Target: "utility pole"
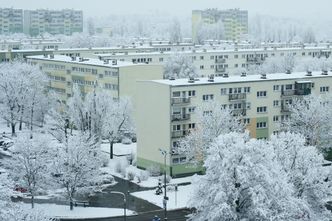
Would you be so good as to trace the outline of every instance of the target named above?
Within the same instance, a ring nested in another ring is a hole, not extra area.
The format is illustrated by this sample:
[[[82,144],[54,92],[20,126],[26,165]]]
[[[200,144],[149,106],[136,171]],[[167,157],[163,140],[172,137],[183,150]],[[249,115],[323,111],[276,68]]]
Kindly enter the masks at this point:
[[[167,218],[167,201],[168,199],[166,191],[167,190],[166,181],[166,171],[167,173],[166,166],[166,161],[167,151],[162,149],[159,149],[164,157],[164,197],[163,201],[164,211],[164,219],[165,221],[169,220]]]

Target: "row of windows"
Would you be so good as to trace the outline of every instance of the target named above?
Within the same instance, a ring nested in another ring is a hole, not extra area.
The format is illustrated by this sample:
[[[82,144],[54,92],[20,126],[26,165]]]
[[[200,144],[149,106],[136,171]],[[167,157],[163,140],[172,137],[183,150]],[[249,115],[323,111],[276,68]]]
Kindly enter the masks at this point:
[[[109,76],[116,77],[118,76],[118,71],[109,71],[105,70],[105,76]]]
[[[54,76],[52,75],[48,75],[48,77],[50,80],[57,81],[64,81],[62,82],[66,81],[66,78],[64,77]]]
[[[42,66],[44,68],[51,69],[60,70],[64,70],[65,68],[65,66],[63,65],[53,64],[43,63]]]
[[[114,84],[105,83],[104,88],[110,90],[118,90],[118,85]]]
[[[185,124],[181,125],[180,124],[174,125],[172,127],[172,131],[181,131],[182,129],[185,130],[186,128],[190,129],[194,129],[196,128],[196,124],[194,123],[190,123],[187,125],[183,125]]]
[[[72,67],[72,71],[79,72],[88,73],[97,74],[97,69],[86,68],[78,67]]]
[[[94,81],[88,81],[77,79],[73,79],[73,83],[79,84],[80,85],[84,85],[93,86],[97,83]]]
[[[273,117],[273,122],[275,122],[284,121],[289,119],[289,115],[276,115],[274,116]]]

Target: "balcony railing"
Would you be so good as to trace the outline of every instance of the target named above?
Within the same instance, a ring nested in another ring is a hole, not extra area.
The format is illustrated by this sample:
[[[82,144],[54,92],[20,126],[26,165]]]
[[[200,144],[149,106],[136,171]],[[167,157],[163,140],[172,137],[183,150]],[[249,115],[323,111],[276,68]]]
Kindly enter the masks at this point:
[[[236,116],[242,115],[240,116],[246,116],[246,109],[234,109],[233,111],[232,109],[232,113],[235,117]]]
[[[245,93],[242,93],[238,94],[229,94],[229,101],[241,100],[245,100],[246,98],[246,94]]]
[[[217,63],[226,63],[226,59],[218,59],[217,57],[216,62]]]
[[[282,96],[291,96],[295,95],[295,90],[282,90],[281,93]]]
[[[172,134],[172,138],[180,138],[185,136],[189,134],[189,131],[187,130],[180,130],[178,131],[173,131]]]
[[[309,88],[305,88],[307,89],[296,89],[295,91],[295,95],[301,95],[299,96],[306,95],[312,94],[311,93],[311,89]]]
[[[282,104],[281,107],[281,111],[282,113],[286,113],[290,112],[289,106],[286,104]]]
[[[226,68],[218,68],[217,66],[216,71],[216,72],[221,73],[225,73],[226,72]]]
[[[190,114],[173,114],[172,117],[172,121],[176,121],[189,120],[190,118]]]
[[[190,103],[190,99],[189,97],[187,98],[175,97],[177,98],[172,98],[171,100],[172,104],[186,104]]]

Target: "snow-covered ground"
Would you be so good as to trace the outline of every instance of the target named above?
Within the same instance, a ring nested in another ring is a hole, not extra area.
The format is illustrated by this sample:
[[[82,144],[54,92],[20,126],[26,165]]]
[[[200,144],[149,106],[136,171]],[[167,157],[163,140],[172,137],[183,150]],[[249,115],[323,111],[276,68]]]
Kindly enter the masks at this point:
[[[67,205],[44,204],[35,204],[35,208],[39,209],[46,212],[44,213],[48,215],[48,216],[56,218],[74,218],[72,219],[79,218],[99,218],[108,217],[121,216],[125,213],[123,209],[116,208],[94,207],[74,207],[74,210],[70,211],[69,206]],[[128,215],[132,215],[136,214],[134,212],[130,210],[126,210],[126,214]],[[27,208],[27,209],[31,208],[31,204],[27,204],[23,203],[22,206]]]
[[[115,156],[121,156],[135,154],[136,152],[137,147],[136,143],[126,144],[119,143],[115,143],[114,145],[113,143],[113,152]],[[110,146],[108,142],[104,142],[101,144],[101,148],[103,152],[109,153],[110,151]]]
[[[168,195],[169,199],[167,203],[167,208],[170,209],[184,208],[188,206],[188,202],[190,197],[191,194],[192,196],[193,189],[193,185],[187,185],[185,186],[178,186],[178,190],[176,193],[174,190],[170,191],[167,192],[167,197]],[[149,190],[147,191],[143,191],[131,193],[134,196],[143,199],[160,207],[163,207],[163,200],[164,194],[158,195],[155,194],[155,190]]]

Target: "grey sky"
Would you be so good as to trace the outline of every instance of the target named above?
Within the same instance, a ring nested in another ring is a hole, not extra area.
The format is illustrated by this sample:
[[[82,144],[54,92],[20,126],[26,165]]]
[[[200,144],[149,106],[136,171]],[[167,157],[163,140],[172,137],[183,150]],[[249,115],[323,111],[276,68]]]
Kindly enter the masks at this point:
[[[190,15],[192,9],[219,8],[236,8],[247,9],[251,15],[258,13],[278,16],[298,18],[307,17],[332,20],[332,13],[329,12],[332,5],[331,0],[0,0],[0,7],[11,7],[27,9],[44,8],[69,8],[82,9],[86,16],[106,16],[110,14],[138,13],[139,14],[156,11],[161,12],[165,12],[171,15]]]

